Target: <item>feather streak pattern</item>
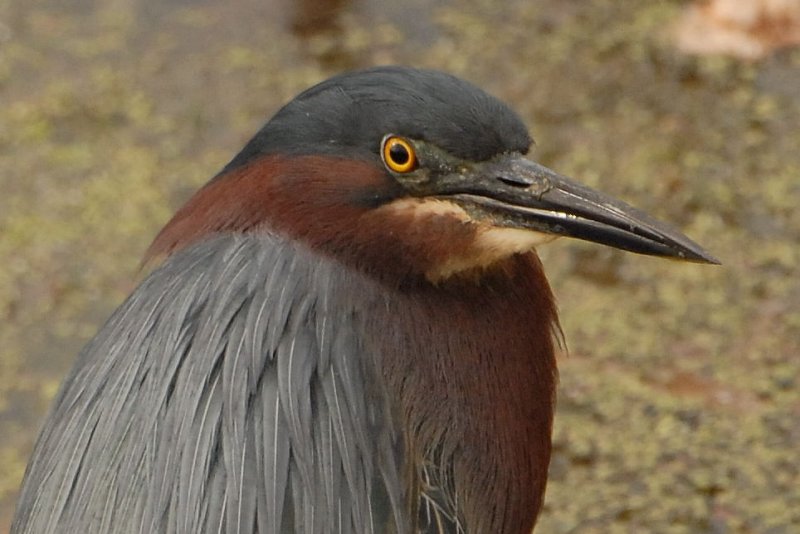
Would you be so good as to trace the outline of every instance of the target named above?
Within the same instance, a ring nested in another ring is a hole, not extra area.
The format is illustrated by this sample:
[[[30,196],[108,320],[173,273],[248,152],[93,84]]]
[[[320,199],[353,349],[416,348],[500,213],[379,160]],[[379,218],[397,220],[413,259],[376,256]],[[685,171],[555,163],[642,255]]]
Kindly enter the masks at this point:
[[[223,236],[176,253],[142,283],[85,348],[60,394],[32,458],[12,534],[33,534],[127,532],[177,534],[205,532],[337,534],[410,531],[403,519],[404,493],[397,472],[397,445],[384,437],[391,426],[380,391],[366,388],[367,373],[374,373],[374,360],[356,336],[358,315],[336,284],[327,263],[309,259],[307,252],[274,236]]]

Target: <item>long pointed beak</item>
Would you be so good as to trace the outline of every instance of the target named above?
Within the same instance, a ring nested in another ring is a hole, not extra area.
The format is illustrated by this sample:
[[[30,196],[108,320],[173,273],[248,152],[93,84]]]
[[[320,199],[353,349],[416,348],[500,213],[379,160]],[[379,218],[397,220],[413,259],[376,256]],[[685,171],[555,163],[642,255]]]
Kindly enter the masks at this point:
[[[521,157],[509,156],[477,165],[466,174],[452,175],[438,184],[438,195],[457,202],[475,216],[490,220],[497,226],[525,229],[586,240],[642,254],[667,257],[695,262],[717,264],[721,263],[696,243],[676,229],[622,202],[558,174],[546,167]]]

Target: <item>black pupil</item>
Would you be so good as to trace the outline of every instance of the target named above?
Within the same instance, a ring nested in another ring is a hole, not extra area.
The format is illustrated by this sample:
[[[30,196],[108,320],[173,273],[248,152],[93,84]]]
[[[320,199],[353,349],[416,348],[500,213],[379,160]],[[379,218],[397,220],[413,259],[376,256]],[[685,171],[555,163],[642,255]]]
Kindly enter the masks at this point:
[[[407,164],[410,158],[410,155],[406,147],[399,143],[395,143],[390,146],[389,152],[390,157],[394,163],[401,166]]]

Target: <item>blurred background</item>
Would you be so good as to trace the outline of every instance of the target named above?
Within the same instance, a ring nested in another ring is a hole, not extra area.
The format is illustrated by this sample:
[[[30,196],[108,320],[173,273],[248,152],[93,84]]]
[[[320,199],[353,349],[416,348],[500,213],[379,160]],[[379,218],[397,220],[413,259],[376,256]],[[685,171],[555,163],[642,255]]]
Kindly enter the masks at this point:
[[[0,532],[6,532],[28,455],[50,401],[80,348],[136,283],[141,255],[159,228],[190,193],[219,170],[274,111],[302,89],[340,70],[392,62],[443,69],[469,79],[512,104],[523,115],[538,143],[532,155],[541,162],[674,223],[721,259],[722,267],[675,263],[563,239],[540,250],[559,302],[568,348],[560,359],[561,379],[547,502],[537,533],[800,533],[800,50],[800,3],[796,0],[642,1],[628,0],[297,0],[0,0]]]

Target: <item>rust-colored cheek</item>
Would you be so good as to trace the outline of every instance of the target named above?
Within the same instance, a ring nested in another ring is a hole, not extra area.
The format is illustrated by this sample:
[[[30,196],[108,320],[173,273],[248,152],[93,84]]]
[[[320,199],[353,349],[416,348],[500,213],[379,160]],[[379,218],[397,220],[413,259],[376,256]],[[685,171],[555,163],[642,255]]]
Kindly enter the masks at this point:
[[[146,253],[145,261],[172,253],[193,243],[217,234],[262,231],[282,234],[345,263],[381,276],[429,275],[448,263],[449,258],[467,253],[476,238],[476,227],[464,211],[453,203],[407,197],[403,189],[380,167],[368,162],[319,156],[284,157],[270,156],[216,178],[199,190],[175,215],[160,232]]]
[[[398,194],[393,183],[387,181],[382,170],[367,162],[320,156],[266,156],[248,165],[216,177],[195,193],[176,213],[155,238],[147,252],[145,261],[160,255],[168,255],[197,241],[222,233],[240,233],[262,230],[282,233],[313,243],[324,243],[342,232],[347,233],[360,217],[371,208],[370,201]]]

